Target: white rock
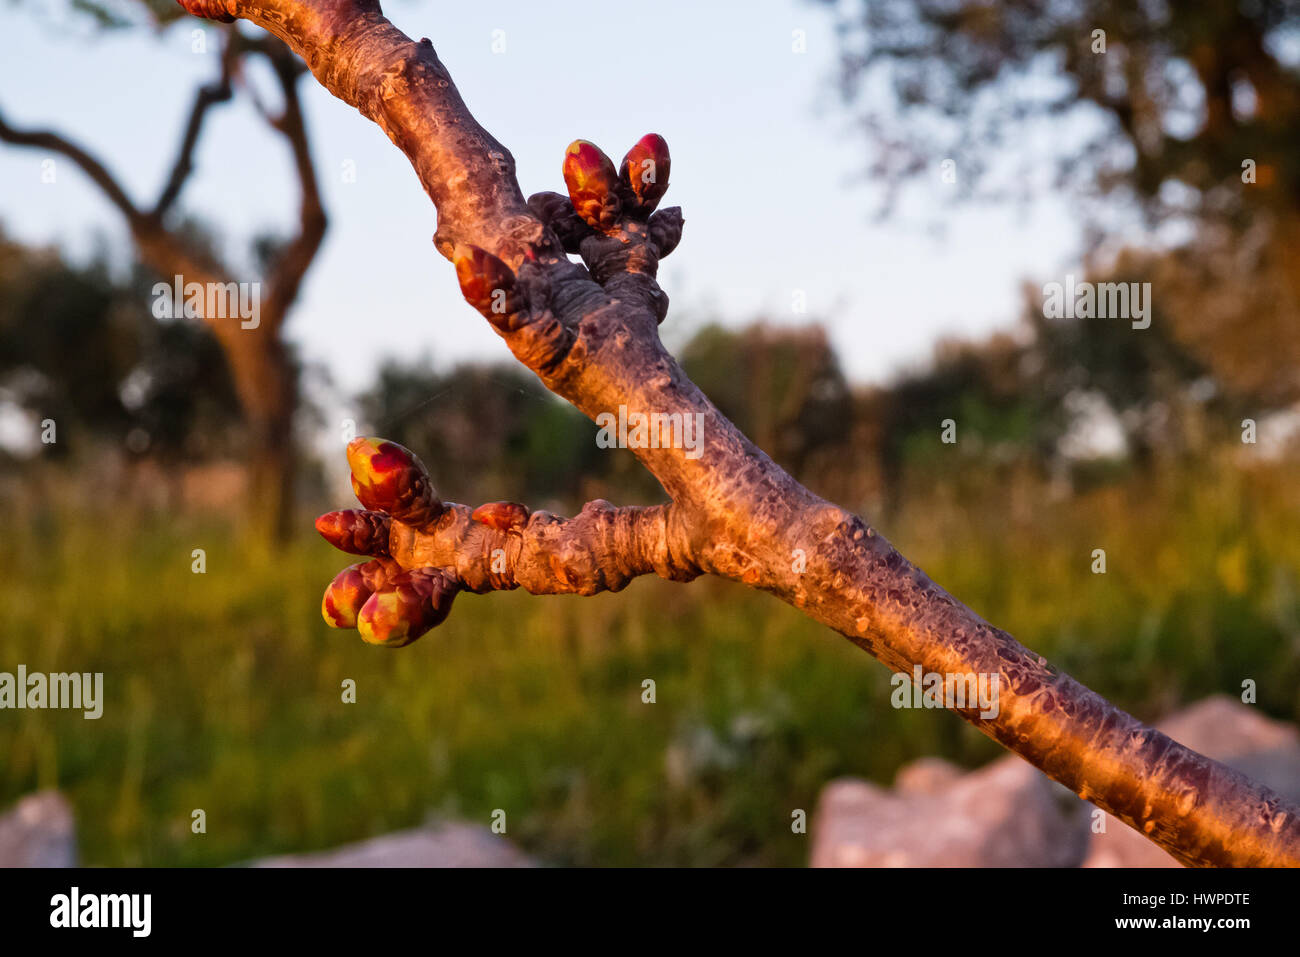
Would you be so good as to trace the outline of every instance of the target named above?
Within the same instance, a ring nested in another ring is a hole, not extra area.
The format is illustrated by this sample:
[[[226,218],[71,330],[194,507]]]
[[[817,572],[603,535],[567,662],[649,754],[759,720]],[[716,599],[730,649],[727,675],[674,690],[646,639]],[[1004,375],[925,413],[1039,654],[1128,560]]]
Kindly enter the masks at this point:
[[[535,862],[512,844],[485,827],[461,823],[444,823],[431,827],[401,831],[319,852],[265,858],[249,862],[252,867],[314,867],[337,868],[377,867],[405,868],[522,867],[536,866]]]
[[[43,791],[26,796],[0,817],[0,867],[36,867],[51,868],[76,866],[77,861],[74,815],[71,806],[58,791]]]
[[[1014,755],[969,773],[939,759],[926,758],[900,769],[892,792],[855,778],[833,781],[823,790],[812,825],[812,867],[917,867],[1078,866],[1087,844],[1087,805]]]

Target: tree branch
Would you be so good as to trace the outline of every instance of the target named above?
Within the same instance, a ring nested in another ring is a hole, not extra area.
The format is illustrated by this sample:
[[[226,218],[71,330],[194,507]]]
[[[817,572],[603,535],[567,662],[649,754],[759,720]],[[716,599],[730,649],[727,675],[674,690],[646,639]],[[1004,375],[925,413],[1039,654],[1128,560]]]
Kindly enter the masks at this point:
[[[103,163],[85,149],[69,139],[52,131],[20,130],[10,126],[0,113],[0,140],[15,145],[32,147],[61,155],[71,160],[96,184],[115,207],[131,222],[140,221],[144,216],[127,195],[125,191]]]
[[[755,447],[702,395],[660,343],[657,328],[668,302],[654,280],[658,260],[673,249],[681,233],[680,211],[652,212],[667,183],[667,151],[657,136],[636,144],[619,174],[600,150],[580,141],[571,146],[563,167],[569,198],[543,193],[524,203],[508,152],[473,120],[428,40],[414,43],[383,17],[375,0],[182,0],[189,12],[224,19],[241,17],[263,26],[302,56],[323,86],[376,122],[407,155],[438,210],[437,248],[454,261],[463,293],[542,382],[594,419],[620,408],[699,424],[697,446],[642,444],[633,450],[673,498],[666,508],[618,511],[596,502],[570,523],[529,520],[508,555],[503,580],[542,590],[591,590],[660,563],[672,578],[710,572],[770,592],[845,635],[895,671],[999,676],[999,714],[986,719],[975,706],[951,709],[1077,793],[1139,830],[1186,864],[1300,865],[1300,811],[1263,787],[1153,731],[1057,670],[940,589],[861,519],[811,494]],[[355,544],[380,539],[386,523],[389,554],[337,586],[364,632],[402,644],[443,620],[457,588],[483,586],[482,549],[498,539],[468,523],[463,509],[440,506],[422,473],[400,454],[372,442],[357,446],[369,463],[353,481],[363,504],[388,515],[323,519],[326,536]],[[395,580],[354,608],[358,590],[391,574]],[[647,159],[664,177],[648,182],[637,174]],[[546,577],[547,556],[559,556],[559,567]],[[584,266],[569,262],[565,249],[581,254]]]
[[[169,177],[151,213],[153,218],[161,220],[173,206],[193,169],[193,157],[207,112],[214,105],[229,101],[232,95],[231,79],[238,57],[238,37],[227,36],[220,60],[220,72],[218,78],[212,83],[199,88]]]
[[[71,158],[123,215],[141,260],[164,278],[179,276],[206,289],[229,286],[232,280],[228,269],[208,253],[166,226],[164,216],[178,199],[193,168],[193,157],[210,107],[229,99],[239,58],[251,51],[267,55],[285,91],[284,113],[273,125],[289,140],[302,190],[299,232],[279,257],[255,328],[244,329],[237,317],[207,314],[204,296],[195,305],[225,353],[243,410],[256,431],[265,432],[277,426],[273,419],[287,417],[292,410],[294,385],[284,346],[277,338],[279,328],[320,245],[325,226],[325,217],[309,151],[306,132],[295,84],[302,69],[284,45],[270,38],[249,39],[231,30],[222,49],[218,79],[198,89],[170,175],[153,209],[147,212],[137,207],[103,162],[65,136],[51,131],[25,131],[10,127],[0,115],[0,141],[43,149]]]
[[[280,252],[270,272],[264,316],[268,323],[279,325],[299,293],[302,282],[320,247],[327,227],[327,220],[319,189],[297,86],[298,79],[305,71],[300,61],[281,43],[267,37],[267,42],[258,47],[270,63],[281,90],[283,105],[280,114],[273,114],[253,96],[255,105],[272,128],[284,137],[290,148],[300,189],[298,232]]]
[[[348,455],[358,496],[368,509],[333,512],[320,517],[315,525],[323,536],[342,551],[375,557],[375,561],[345,568],[326,590],[322,606],[325,619],[336,627],[358,627],[365,641],[392,646],[408,644],[441,620],[456,590],[479,592],[523,588],[533,594],[592,594],[623,589],[636,576],[655,573],[669,580],[690,581],[701,572],[687,557],[688,541],[671,505],[617,508],[604,501],[589,502],[577,517],[566,519],[514,503],[498,502],[474,508],[439,501],[423,464],[409,450],[390,442],[360,438],[349,444]],[[382,615],[376,610],[402,588],[406,570],[440,574],[447,604],[435,622],[430,595],[410,597],[396,613]]]
[[[180,4],[192,14],[228,22],[238,17],[257,23],[298,53],[324,87],[378,124],[410,159],[439,213],[438,247],[449,259],[457,243],[474,243],[498,255],[513,266],[523,260],[524,249],[539,238],[537,220],[530,212],[516,182],[512,155],[473,119],[428,39],[416,44],[384,18],[376,0],[325,0],[308,4],[275,0],[248,5],[224,0],[191,0]]]
[[[103,162],[67,137],[52,131],[26,131],[12,128],[0,114],[0,140],[16,145],[43,149],[63,156],[73,161],[91,180],[123,215],[141,253],[141,258],[162,275],[183,274],[203,283],[216,282],[221,268],[188,250],[163,228],[158,218],[142,211],[134,204]]]

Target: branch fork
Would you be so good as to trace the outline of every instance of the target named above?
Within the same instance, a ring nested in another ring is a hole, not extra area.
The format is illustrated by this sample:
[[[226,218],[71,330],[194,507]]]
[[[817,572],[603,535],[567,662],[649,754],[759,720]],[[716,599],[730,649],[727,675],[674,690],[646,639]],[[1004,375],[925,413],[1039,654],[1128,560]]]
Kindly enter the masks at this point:
[[[668,301],[655,279],[658,263],[681,239],[681,210],[654,210],[668,183],[669,159],[661,137],[645,136],[617,167],[594,145],[579,140],[567,150],[562,169],[568,194],[539,193],[524,201],[509,152],[472,117],[430,43],[413,41],[384,18],[375,0],[180,0],[195,15],[248,19],[270,31],[300,55],[324,87],[376,122],[410,160],[439,213],[435,247],[454,263],[463,294],[543,383],[592,419],[621,406],[648,413],[703,416],[702,455],[689,460],[679,448],[639,448],[632,450],[668,493],[670,505],[623,509],[595,501],[568,520],[506,502],[475,508],[439,502],[426,472],[410,452],[380,440],[358,439],[348,449],[356,489],[365,510],[322,515],[317,527],[334,545],[372,560],[344,571],[326,590],[325,618],[378,644],[406,644],[444,619],[456,593],[522,587],[532,592],[589,594],[621,588],[635,575],[650,573],[682,581],[710,572],[769,592],[839,632],[897,672],[999,675],[999,714],[985,719],[977,709],[953,708],[964,719],[1189,865],[1300,866],[1300,810],[1266,788],[1156,732],[1065,675],[945,592],[860,518],[810,493],[742,435],[689,380],[658,338]]]
[[[405,646],[445,620],[455,596],[460,590],[479,593],[523,587],[532,594],[592,594],[623,589],[637,575],[656,573],[675,580],[689,580],[700,572],[668,548],[668,516],[671,506],[617,508],[602,500],[589,502],[577,517],[566,519],[512,502],[491,502],[475,508],[439,501],[425,466],[413,453],[396,443],[360,437],[347,446],[353,487],[364,508],[327,513],[316,520],[317,531],[337,549],[372,559],[345,569],[326,587],[321,614],[333,628],[356,628],[366,642],[390,646]]]

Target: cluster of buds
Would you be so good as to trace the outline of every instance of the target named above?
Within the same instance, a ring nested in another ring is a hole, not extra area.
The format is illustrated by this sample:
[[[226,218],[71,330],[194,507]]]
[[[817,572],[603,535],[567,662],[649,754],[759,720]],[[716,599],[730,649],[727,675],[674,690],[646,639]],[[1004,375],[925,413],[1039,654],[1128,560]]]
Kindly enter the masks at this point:
[[[590,141],[577,140],[567,148],[562,169],[569,196],[553,192],[536,193],[527,200],[531,211],[553,231],[567,254],[581,253],[597,282],[602,283],[621,272],[647,272],[653,277],[655,263],[674,249],[681,238],[683,221],[679,206],[655,211],[667,189],[671,161],[666,141],[658,134],[646,134],[628,151],[617,170],[609,157]],[[450,252],[463,296],[504,335],[532,326],[527,337],[507,337],[516,356],[541,375],[555,368],[572,346],[573,334],[548,311],[549,293],[546,274],[523,263],[518,274],[502,259],[475,245],[456,244]],[[666,310],[667,299],[660,291],[653,306],[661,321]],[[536,263],[536,256],[525,250],[526,257]]]
[[[552,192],[537,193],[529,198],[529,206],[556,234],[567,253],[579,253],[583,240],[595,235],[615,233],[627,220],[647,222],[649,239],[660,259],[673,250],[680,239],[683,220],[679,206],[655,212],[669,185],[671,159],[666,141],[658,134],[652,133],[644,136],[627,152],[617,170],[609,157],[594,144],[584,140],[576,140],[567,148],[562,169],[568,197]]]
[[[358,616],[368,599],[386,583],[400,575],[403,571],[396,562],[388,558],[377,558],[368,562],[356,564],[346,568],[335,577],[327,588],[322,603],[322,614],[327,623],[335,628],[344,629],[357,628]]]
[[[322,616],[332,628],[357,629],[365,642],[392,647],[407,645],[446,619],[454,597],[465,585],[450,568],[427,567],[405,568],[392,557],[393,523],[428,530],[451,508],[438,499],[425,466],[413,452],[396,443],[374,438],[356,438],[346,449],[353,488],[365,508],[331,512],[318,517],[316,528],[333,546],[351,554],[370,556],[370,560],[344,568],[327,587],[322,602]],[[500,534],[520,534],[532,515],[526,506],[511,502],[492,502],[477,507],[470,519]]]
[[[347,451],[353,489],[366,510],[347,510],[322,514],[315,525],[324,538],[336,547],[349,553],[375,556],[371,561],[347,567],[328,585],[322,601],[322,617],[334,628],[357,628],[368,643],[397,647],[410,643],[445,619],[460,585],[449,571],[437,568],[403,569],[389,554],[392,522],[424,527],[440,518],[447,508],[437,497],[425,466],[412,452],[397,443],[362,437],[350,442]]]
[[[451,575],[442,569],[428,567],[405,571],[389,580],[384,587],[370,595],[358,613],[357,628],[365,642],[399,648],[412,642],[445,620],[459,586]]]

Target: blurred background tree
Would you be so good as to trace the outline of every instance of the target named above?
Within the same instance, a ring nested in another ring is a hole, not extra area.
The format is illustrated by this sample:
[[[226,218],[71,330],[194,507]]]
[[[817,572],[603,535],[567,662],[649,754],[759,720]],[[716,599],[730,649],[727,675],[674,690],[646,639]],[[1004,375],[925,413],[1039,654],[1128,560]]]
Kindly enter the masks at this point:
[[[103,160],[61,133],[14,127],[0,114],[0,140],[62,156],[81,170],[123,216],[142,266],[170,288],[176,281],[199,284],[209,291],[254,282],[259,284],[257,316],[208,315],[201,305],[201,317],[223,353],[246,426],[244,453],[250,485],[244,518],[266,542],[283,542],[298,525],[294,504],[296,453],[293,424],[299,393],[299,364],[282,337],[283,325],[323,239],[326,223],[297,85],[307,69],[282,43],[259,31],[246,34],[238,27],[204,23],[200,38],[210,29],[216,37],[217,78],[196,90],[193,105],[181,132],[169,176],[151,205],[140,205],[130,197]],[[220,253],[207,230],[197,226],[183,214],[179,201],[192,172],[205,121],[212,108],[231,101],[236,88],[243,90],[271,128],[284,139],[291,152],[300,196],[299,221],[291,238],[255,237],[252,244],[260,276],[242,276]],[[104,30],[131,28],[159,30],[188,16],[178,5],[160,0],[139,0],[131,5],[79,0],[73,6]],[[266,61],[282,100],[278,110],[270,110],[247,75],[246,61],[257,56]],[[166,427],[160,412],[149,419],[156,428]],[[192,333],[172,332],[163,337],[173,342]],[[175,302],[172,314],[179,314],[183,304]],[[147,422],[135,427],[147,435]]]
[[[1171,336],[1216,372],[1224,387],[1280,405],[1300,400],[1300,55],[1300,5],[1293,0],[1132,3],[1116,0],[855,0],[837,5],[842,49],[841,87],[868,141],[872,178],[892,192],[936,176],[941,160],[954,160],[965,196],[1023,200],[1045,164],[1055,168],[1055,188],[1070,190],[1094,247],[1118,210],[1140,212],[1169,255],[1153,273]],[[1046,129],[1055,152],[1046,156],[1036,147]]]
[[[680,360],[686,372],[732,421],[773,459],[795,474],[805,474],[826,450],[843,446],[843,426],[850,416],[851,397],[838,360],[822,326],[776,327],[761,321],[736,330],[712,323],[700,329],[681,351]]]
[[[156,320],[148,306],[152,275],[140,267],[125,277],[117,276],[102,257],[83,266],[67,262],[56,249],[31,249],[0,236],[0,401],[12,412],[26,413],[32,420],[52,419],[57,440],[44,448],[53,460],[69,459],[71,467],[84,466],[107,455],[135,462],[149,457],[159,463],[159,475],[172,475],[180,467],[223,457],[238,457],[248,438],[235,389],[218,343],[204,326],[184,319]]]

